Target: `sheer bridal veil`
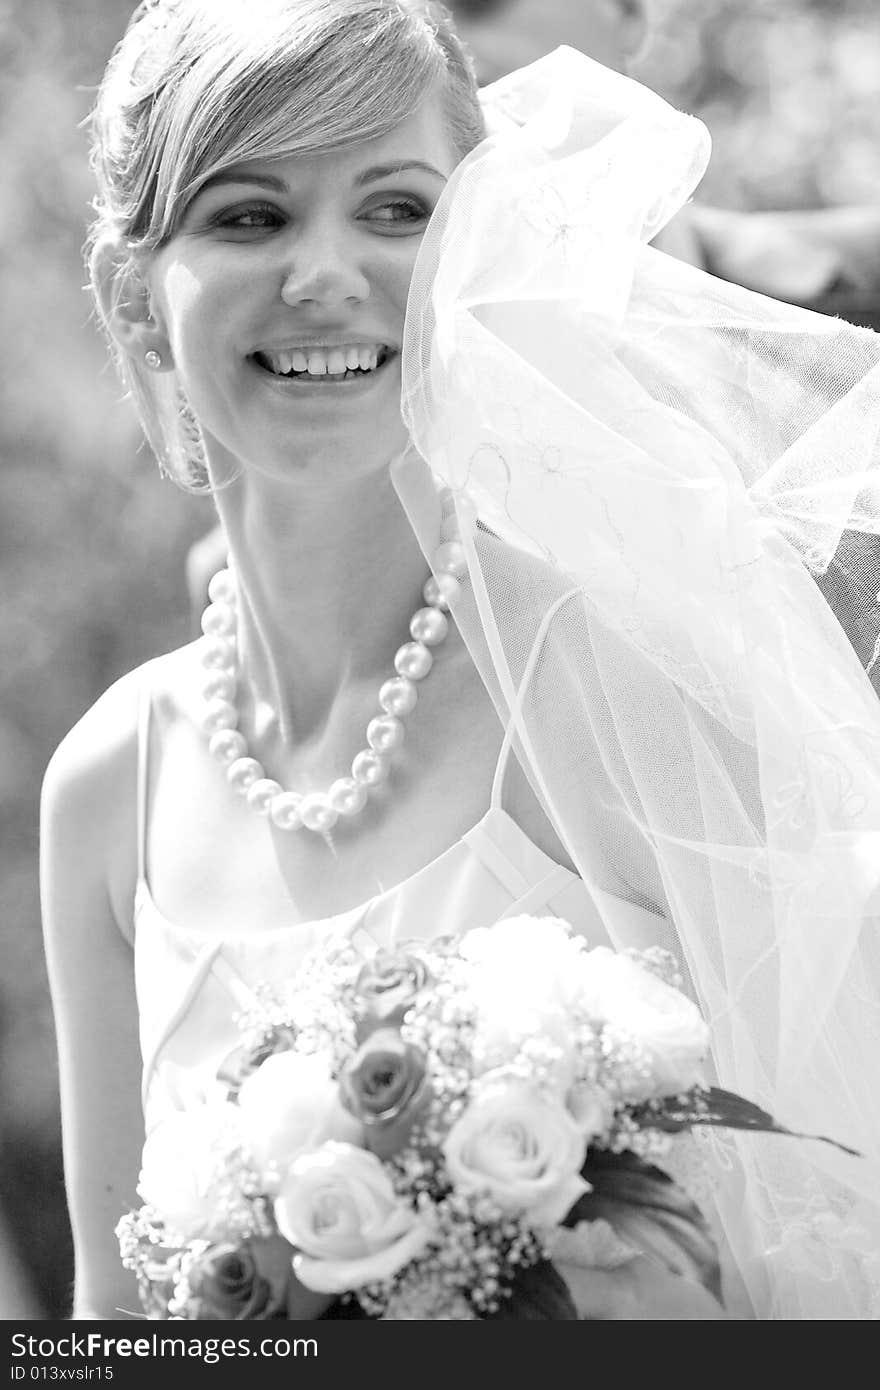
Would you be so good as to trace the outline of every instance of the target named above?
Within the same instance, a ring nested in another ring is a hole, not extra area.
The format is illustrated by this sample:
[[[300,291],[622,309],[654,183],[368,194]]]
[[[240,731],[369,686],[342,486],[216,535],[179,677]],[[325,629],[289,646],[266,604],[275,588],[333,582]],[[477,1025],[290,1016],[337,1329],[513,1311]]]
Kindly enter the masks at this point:
[[[712,1027],[715,1080],[761,1104],[792,1129],[828,1135],[862,1152],[855,1158],[814,1140],[708,1131],[704,1139],[730,1264],[729,1295],[745,1316],[824,1319],[880,1316],[880,1007],[880,704],[869,677],[877,652],[880,336],[724,284],[647,244],[693,193],[710,155],[706,129],[641,86],[566,48],[486,90],[491,134],[456,170],[426,234],[413,283],[404,346],[403,410],[416,450],[457,497],[470,574],[456,617],[532,785],[621,947],[635,944],[614,907],[623,897],[657,911],[657,939],[673,950]],[[405,461],[394,479],[429,555],[437,530],[413,505]]]

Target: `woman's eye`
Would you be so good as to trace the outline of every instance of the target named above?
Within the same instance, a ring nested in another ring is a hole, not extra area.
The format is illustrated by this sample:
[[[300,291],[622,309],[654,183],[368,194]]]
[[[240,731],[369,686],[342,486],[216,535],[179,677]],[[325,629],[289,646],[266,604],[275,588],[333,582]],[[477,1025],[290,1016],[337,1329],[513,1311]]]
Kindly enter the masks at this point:
[[[216,215],[212,220],[213,225],[228,230],[265,230],[280,225],[283,219],[276,208],[267,204],[258,204],[235,209],[228,209]]]
[[[367,209],[365,216],[371,221],[396,228],[405,229],[424,224],[430,216],[430,209],[426,208],[422,203],[410,198],[386,200]]]

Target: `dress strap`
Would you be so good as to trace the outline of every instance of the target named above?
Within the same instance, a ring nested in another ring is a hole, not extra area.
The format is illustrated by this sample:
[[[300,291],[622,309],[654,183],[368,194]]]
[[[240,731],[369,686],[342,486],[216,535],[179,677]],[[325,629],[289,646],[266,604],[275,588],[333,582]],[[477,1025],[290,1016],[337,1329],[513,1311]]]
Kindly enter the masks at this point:
[[[547,913],[550,900],[574,881],[574,877],[570,870],[561,865],[555,865],[540,880],[525,891],[504,910],[499,920],[512,916],[527,915],[542,915]]]
[[[485,823],[481,822],[461,838],[486,870],[495,877],[512,899],[516,900],[528,890],[530,881],[522,871],[490,836],[485,827]]]
[[[506,727],[493,779],[490,803],[493,808],[500,808],[502,804],[503,782],[509,762],[515,728],[520,720],[525,699],[550,626],[560,608],[573,597],[582,593],[581,588],[576,586],[560,596],[546,612],[536,634]]]
[[[137,756],[137,867],[139,884],[146,882],[146,836],[148,793],[150,725],[152,704],[150,683],[145,679],[140,686],[138,709]]]

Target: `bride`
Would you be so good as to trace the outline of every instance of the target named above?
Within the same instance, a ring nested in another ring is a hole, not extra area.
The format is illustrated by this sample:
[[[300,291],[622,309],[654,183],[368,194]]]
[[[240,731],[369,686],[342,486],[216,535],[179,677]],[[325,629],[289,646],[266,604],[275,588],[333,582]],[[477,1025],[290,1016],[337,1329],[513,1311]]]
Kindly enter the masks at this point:
[[[565,917],[594,944],[673,948],[714,1029],[716,1074],[791,1125],[868,1149],[876,1091],[864,1065],[877,995],[862,941],[877,877],[880,723],[869,683],[810,579],[809,565],[853,520],[865,460],[853,442],[833,481],[835,525],[788,502],[795,452],[804,497],[812,458],[878,414],[873,338],[829,324],[850,351],[817,397],[754,337],[745,304],[771,338],[777,323],[766,305],[645,249],[645,242],[689,195],[707,155],[702,128],[627,80],[565,50],[478,97],[467,61],[442,11],[398,0],[154,0],[139,7],[107,70],[93,118],[97,211],[89,262],[101,317],[162,470],[187,487],[211,489],[230,558],[212,582],[202,639],[125,675],[74,726],[52,759],[43,787],[42,878],[46,946],[58,1036],[66,1179],[76,1255],[74,1318],[137,1315],[137,1291],[120,1262],[114,1228],[135,1195],[144,1130],[209,1090],[254,988],[289,971],[333,927],[371,943],[469,928],[518,911]],[[877,1258],[872,1163],[748,1137],[705,1146],[726,1265],[728,1311],[743,1317],[867,1316]],[[709,1293],[642,1257],[577,1283],[582,1317],[725,1317]],[[781,310],[780,338],[820,357],[832,348],[808,315]]]

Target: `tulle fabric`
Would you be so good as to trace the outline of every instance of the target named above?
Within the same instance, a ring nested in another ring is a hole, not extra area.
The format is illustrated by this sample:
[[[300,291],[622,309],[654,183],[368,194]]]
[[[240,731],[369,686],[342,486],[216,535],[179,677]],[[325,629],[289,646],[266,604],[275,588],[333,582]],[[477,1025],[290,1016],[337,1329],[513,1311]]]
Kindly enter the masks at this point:
[[[717,1133],[707,1136],[730,1308],[740,1317],[832,1319],[880,1316],[880,946],[880,705],[867,672],[876,668],[880,337],[725,284],[647,245],[692,193],[710,156],[706,129],[644,88],[566,48],[487,90],[493,133],[457,170],[426,233],[412,288],[405,335],[403,410],[417,453],[455,494],[470,573],[455,615],[532,785],[601,910],[610,890],[657,912],[656,940],[673,950],[712,1027],[714,1079],[763,1105],[790,1128],[828,1135],[862,1152],[854,1158],[816,1140]],[[429,556],[438,536],[415,499],[418,471],[409,459],[395,466],[396,486]],[[610,918],[612,940],[633,944]]]

